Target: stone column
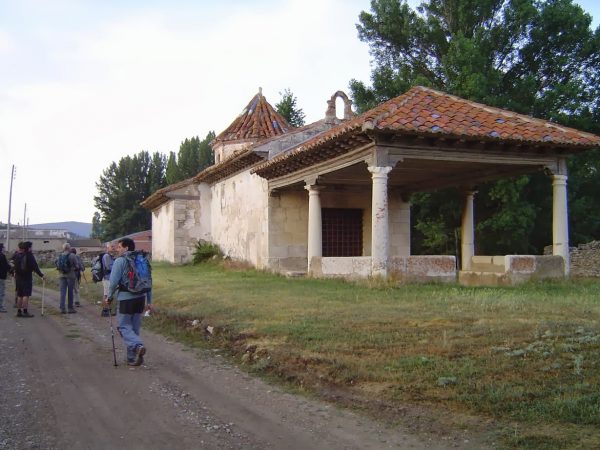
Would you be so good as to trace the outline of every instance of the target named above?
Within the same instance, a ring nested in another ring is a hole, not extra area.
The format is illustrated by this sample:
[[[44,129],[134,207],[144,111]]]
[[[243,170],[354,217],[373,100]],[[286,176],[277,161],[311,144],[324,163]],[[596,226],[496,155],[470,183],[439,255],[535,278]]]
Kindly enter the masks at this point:
[[[568,177],[565,175],[559,175],[555,174],[553,177],[553,255],[559,255],[563,257],[565,266],[565,275],[569,275],[570,269],[569,239],[568,220],[567,197],[567,181]]]
[[[470,270],[472,266],[472,258],[474,255],[474,243],[475,239],[474,234],[474,196],[476,191],[469,190],[464,192],[464,205],[462,214],[461,229],[461,270]]]
[[[393,168],[389,166],[378,167],[369,165],[368,169],[372,174],[372,276],[377,276],[387,278],[388,266],[389,240],[388,198],[387,191],[387,184],[388,174]]]
[[[308,223],[308,246],[307,250],[308,262],[308,274],[311,270],[311,261],[312,257],[322,257],[322,219],[321,210],[320,191],[324,188],[313,184],[311,185],[307,184],[305,187],[309,194]]]

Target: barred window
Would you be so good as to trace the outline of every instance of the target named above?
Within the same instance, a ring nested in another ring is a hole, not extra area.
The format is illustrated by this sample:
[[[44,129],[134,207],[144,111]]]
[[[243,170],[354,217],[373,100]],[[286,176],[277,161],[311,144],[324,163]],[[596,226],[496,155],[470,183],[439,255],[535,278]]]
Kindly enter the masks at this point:
[[[363,214],[362,209],[322,208],[322,242],[323,246],[322,251],[324,257],[333,256],[341,257],[348,256],[362,256],[362,220]]]

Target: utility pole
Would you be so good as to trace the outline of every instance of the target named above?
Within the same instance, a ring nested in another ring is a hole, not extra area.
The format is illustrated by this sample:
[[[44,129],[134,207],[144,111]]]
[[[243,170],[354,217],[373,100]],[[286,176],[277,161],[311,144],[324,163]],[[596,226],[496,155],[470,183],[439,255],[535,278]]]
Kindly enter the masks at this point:
[[[13,181],[15,177],[15,167],[16,166],[12,165],[12,168],[10,180],[10,188],[9,201],[8,218],[6,242],[6,250],[10,255],[10,229],[11,215],[12,193]]]
[[[23,237],[22,241],[25,241],[26,239],[26,217],[27,209],[27,205],[25,202],[24,209],[23,224],[23,228],[22,233]]]

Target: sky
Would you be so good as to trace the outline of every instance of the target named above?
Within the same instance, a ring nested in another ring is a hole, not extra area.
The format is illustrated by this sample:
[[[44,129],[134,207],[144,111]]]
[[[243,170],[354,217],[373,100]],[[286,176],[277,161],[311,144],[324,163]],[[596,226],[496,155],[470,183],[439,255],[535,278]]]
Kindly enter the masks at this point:
[[[95,209],[93,200],[101,174],[112,163],[143,150],[162,153],[177,152],[182,141],[197,135],[202,139],[210,130],[219,134],[235,119],[260,88],[273,107],[281,98],[280,93],[289,88],[293,92],[309,123],[323,118],[329,97],[338,90],[349,92],[349,81],[354,78],[369,83],[371,70],[368,46],[357,38],[356,24],[361,11],[370,9],[369,0],[229,0],[225,1],[179,0],[0,0],[0,223],[8,222],[11,168],[17,166],[12,191],[11,224],[32,224],[69,221],[91,222]],[[598,27],[600,4],[597,0],[575,0],[594,18],[593,27]]]

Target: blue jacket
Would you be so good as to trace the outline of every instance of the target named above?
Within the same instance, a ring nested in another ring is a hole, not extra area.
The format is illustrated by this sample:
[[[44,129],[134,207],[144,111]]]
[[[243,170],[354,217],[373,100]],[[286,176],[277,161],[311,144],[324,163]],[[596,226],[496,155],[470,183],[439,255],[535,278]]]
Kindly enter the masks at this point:
[[[129,282],[128,277],[128,263],[125,257],[133,252],[127,251],[115,259],[113,263],[109,281],[109,293],[108,298],[112,299],[116,291],[118,291],[116,298],[118,301],[131,299],[145,296],[148,304],[151,304],[151,292],[144,294],[133,294],[127,291],[119,290],[119,286],[122,285],[126,286]]]

